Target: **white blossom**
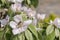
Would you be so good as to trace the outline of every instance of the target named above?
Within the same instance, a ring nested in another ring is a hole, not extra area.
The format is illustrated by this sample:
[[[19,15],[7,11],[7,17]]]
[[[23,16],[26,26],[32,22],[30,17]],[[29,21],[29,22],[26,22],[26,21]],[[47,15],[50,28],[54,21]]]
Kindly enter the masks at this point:
[[[11,5],[11,10],[14,12],[20,12],[22,9],[22,5],[18,3],[14,4]]]
[[[30,7],[27,11],[27,13],[28,17],[33,18],[35,18],[36,14],[36,11],[31,9]]]
[[[14,28],[12,29],[17,28],[16,25],[17,27],[17,23],[13,21],[11,21],[10,24],[11,28]]]
[[[28,8],[29,7],[23,6],[22,9],[23,11],[27,12]]]
[[[20,32],[20,30],[16,28],[17,29],[13,29],[12,31],[14,35],[21,33]]]
[[[47,14],[39,14],[38,12],[37,16],[37,20],[38,19],[44,20],[46,15]]]
[[[6,26],[9,21],[9,16],[7,14],[6,18],[5,18],[1,20],[0,19],[1,25],[2,28],[3,26],[4,28],[5,24]]]
[[[32,20],[26,20],[28,21],[24,21],[23,25],[26,26],[27,26],[32,23]]]
[[[33,25],[35,25],[36,27],[37,23],[37,19],[35,19],[37,18],[33,19]]]
[[[14,21],[12,21],[10,22],[10,26],[13,30],[12,31],[15,36],[16,34],[20,34],[21,32],[24,32],[28,28],[28,25],[32,23],[32,20],[27,20],[22,22],[22,24],[21,24],[22,26],[17,25],[19,24],[19,20],[21,20],[21,16],[19,15],[14,16],[15,19],[14,19]],[[15,20],[17,20],[15,21]],[[18,16],[18,17],[17,16]],[[18,21],[18,22],[17,22]]]
[[[14,17],[14,21],[18,22],[17,23],[21,21],[22,21],[22,16],[21,15],[17,15],[15,16]]]
[[[53,23],[57,28],[60,28],[60,18],[56,18]]]

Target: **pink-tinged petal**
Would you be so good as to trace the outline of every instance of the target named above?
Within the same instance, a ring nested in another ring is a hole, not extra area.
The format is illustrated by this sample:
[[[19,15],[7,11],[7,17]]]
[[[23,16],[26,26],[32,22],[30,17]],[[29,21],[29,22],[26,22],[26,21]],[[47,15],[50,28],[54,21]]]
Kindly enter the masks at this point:
[[[32,23],[32,20],[26,20],[25,22],[24,20],[23,26],[27,26]]]
[[[37,14],[37,19],[39,19],[44,20],[46,15],[47,14]]]
[[[20,30],[18,29],[13,29],[12,31],[14,35],[20,34]]]
[[[10,27],[14,29],[17,28],[17,23],[13,21],[10,22]]]
[[[22,21],[22,16],[21,15],[18,15],[14,16],[14,21],[18,23],[21,21]]]
[[[53,23],[56,27],[60,28],[60,18],[56,18]]]

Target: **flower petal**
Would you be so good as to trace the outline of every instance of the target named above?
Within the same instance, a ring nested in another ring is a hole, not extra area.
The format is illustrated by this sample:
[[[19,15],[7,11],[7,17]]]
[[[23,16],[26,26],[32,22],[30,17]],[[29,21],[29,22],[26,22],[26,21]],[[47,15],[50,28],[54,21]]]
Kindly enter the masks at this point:
[[[37,19],[35,18],[33,21],[33,25],[35,25],[36,27],[37,23]]]
[[[17,15],[15,16],[14,17],[14,22],[15,20],[18,24],[21,20],[22,22],[22,16],[21,15]]]
[[[34,18],[36,14],[36,11],[35,11],[31,10],[33,11],[28,11],[27,15],[29,16],[27,17]]]
[[[20,28],[19,27],[20,33],[25,31],[28,27],[29,26],[24,26]]]
[[[24,21],[23,26],[27,26],[32,23],[32,20],[26,20],[28,21]]]
[[[28,28],[28,27],[29,26],[25,26],[21,28],[23,32],[24,31]]]
[[[7,15],[5,19],[9,22],[9,16]]]
[[[8,22],[6,19],[2,19],[4,20],[1,20],[1,25],[5,26]]]
[[[45,18],[46,14],[37,14],[37,19],[39,19],[43,20]]]
[[[22,9],[22,5],[17,3],[16,4],[12,4],[11,6],[11,10],[14,12],[20,12]]]
[[[14,29],[17,28],[17,23],[13,21],[10,22],[10,27]]]
[[[23,11],[27,12],[28,8],[25,6],[22,7]]]
[[[53,24],[59,28],[60,28],[60,18],[56,18],[53,23]]]
[[[5,27],[3,26],[6,26],[1,24],[1,28]]]
[[[20,30],[18,29],[13,29],[12,31],[14,35],[16,35],[20,33]]]

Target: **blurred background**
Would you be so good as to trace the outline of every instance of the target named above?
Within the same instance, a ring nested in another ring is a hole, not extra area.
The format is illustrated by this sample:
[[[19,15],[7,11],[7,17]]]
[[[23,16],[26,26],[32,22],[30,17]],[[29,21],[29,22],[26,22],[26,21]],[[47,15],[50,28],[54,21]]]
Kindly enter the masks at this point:
[[[55,13],[56,15],[60,15],[60,0],[39,0],[39,3],[37,8],[37,12],[42,13],[50,14],[51,13]]]

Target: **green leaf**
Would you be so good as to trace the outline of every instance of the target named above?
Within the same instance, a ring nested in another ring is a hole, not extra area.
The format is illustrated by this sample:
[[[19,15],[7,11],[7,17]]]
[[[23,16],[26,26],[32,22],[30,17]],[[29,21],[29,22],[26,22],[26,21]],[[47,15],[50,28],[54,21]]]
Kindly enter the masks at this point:
[[[0,31],[3,31],[4,29],[5,28],[0,28]]]
[[[43,23],[39,22],[38,23],[38,27],[43,27]]]
[[[18,40],[18,37],[17,36],[13,36],[12,40]]]
[[[49,25],[46,30],[46,34],[48,35],[52,33],[54,29],[54,26],[53,25]]]
[[[28,4],[26,5],[31,6],[32,4],[33,7],[37,7],[38,3],[38,0],[24,0],[22,3],[23,5]]]
[[[0,40],[2,40],[3,35],[4,31],[0,31]]]
[[[14,12],[10,9],[8,9],[8,12],[7,12],[10,17],[10,20],[13,20]]]
[[[59,29],[55,28],[55,36],[58,37],[59,37]]]
[[[1,1],[3,4],[6,3],[6,0],[1,0]]]
[[[33,40],[33,38],[32,33],[28,30],[25,31],[25,35],[27,39],[28,40]]]
[[[10,40],[12,36],[11,28],[7,25],[4,31],[5,31],[4,36],[5,40]]]
[[[7,25],[5,26],[3,32],[1,29],[0,32],[0,39],[2,40],[6,40],[5,34],[6,36],[6,31]]]
[[[31,0],[31,5],[33,5],[35,7],[39,6],[38,5],[38,0]]]
[[[52,12],[49,17],[50,20],[54,20],[56,17],[55,13]]]
[[[26,1],[28,2],[26,3],[31,4],[31,1],[29,0]]]
[[[18,35],[19,40],[25,40],[25,36],[23,32],[22,34]]]
[[[37,39],[38,40],[39,40],[38,37],[38,35],[34,25],[30,24],[32,25],[29,25],[29,28],[30,30]]]
[[[42,34],[39,30],[38,34],[39,40],[44,40],[42,38]]]
[[[22,15],[23,21],[27,20],[27,17],[25,13],[21,13],[20,15]]]
[[[47,36],[46,36],[45,40],[54,40],[55,36],[55,32],[53,31],[52,33]]]
[[[5,36],[6,40],[10,40],[12,35],[10,33],[6,33]]]
[[[59,33],[59,40],[60,40],[60,31]]]

